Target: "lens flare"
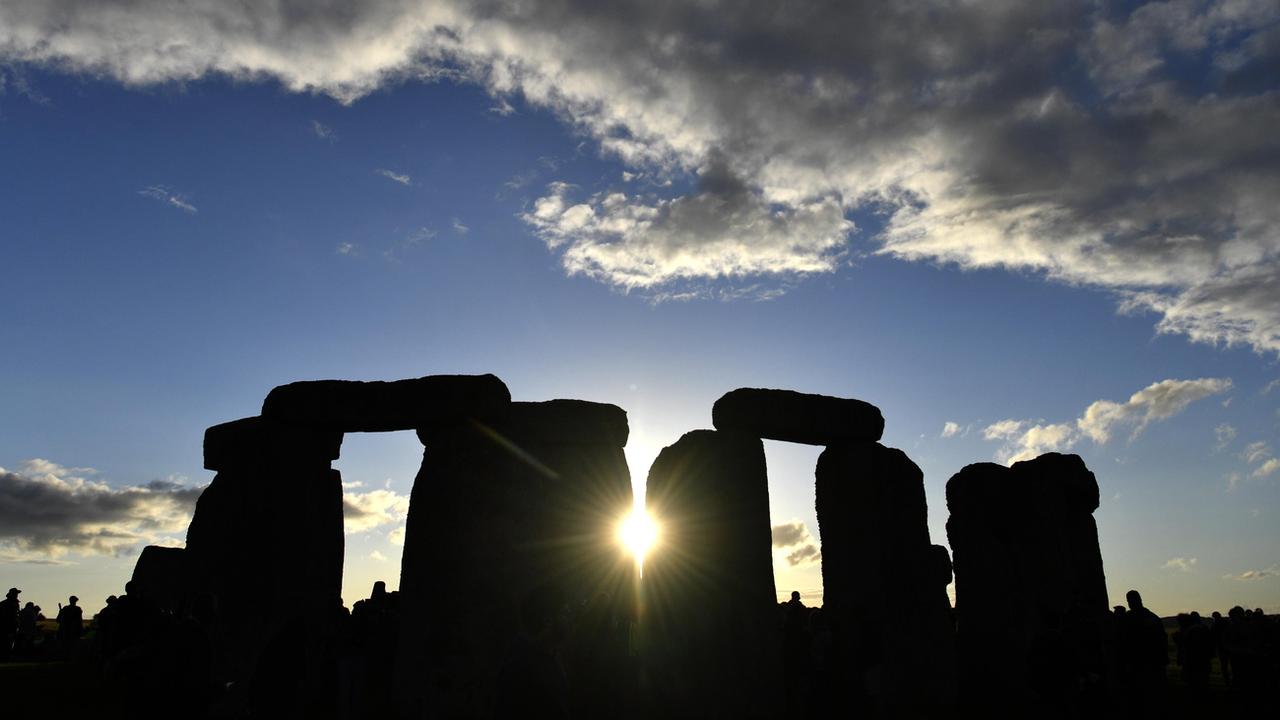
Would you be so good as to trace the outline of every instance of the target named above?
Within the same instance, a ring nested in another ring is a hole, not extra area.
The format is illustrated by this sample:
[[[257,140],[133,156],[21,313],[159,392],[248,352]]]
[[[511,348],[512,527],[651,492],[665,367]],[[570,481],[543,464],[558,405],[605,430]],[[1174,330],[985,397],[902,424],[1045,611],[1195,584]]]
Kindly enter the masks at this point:
[[[634,556],[637,562],[642,562],[645,556],[654,546],[658,541],[659,529],[657,524],[643,509],[635,508],[619,522],[617,534],[618,540],[624,549],[629,553]]]

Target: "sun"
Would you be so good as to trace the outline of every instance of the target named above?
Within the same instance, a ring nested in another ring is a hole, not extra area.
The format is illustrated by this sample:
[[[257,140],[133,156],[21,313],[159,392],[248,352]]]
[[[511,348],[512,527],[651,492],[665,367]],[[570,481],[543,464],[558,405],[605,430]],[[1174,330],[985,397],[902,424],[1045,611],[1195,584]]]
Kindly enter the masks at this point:
[[[617,538],[622,547],[636,559],[637,563],[643,562],[644,557],[657,543],[659,536],[659,527],[655,520],[651,517],[641,508],[635,508],[619,521],[617,531]]]

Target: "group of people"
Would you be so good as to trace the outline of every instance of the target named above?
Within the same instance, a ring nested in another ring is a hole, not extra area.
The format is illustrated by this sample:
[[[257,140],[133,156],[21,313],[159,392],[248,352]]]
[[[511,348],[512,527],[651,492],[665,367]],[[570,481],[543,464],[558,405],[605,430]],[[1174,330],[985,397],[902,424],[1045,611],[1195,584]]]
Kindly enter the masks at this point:
[[[67,605],[59,604],[59,611],[55,619],[56,629],[50,638],[41,625],[48,620],[41,607],[31,602],[22,603],[20,599],[21,590],[15,587],[9,589],[4,600],[0,602],[0,662],[19,660],[35,660],[51,658],[69,658],[74,656],[84,631],[83,612],[75,595],[70,596]]]

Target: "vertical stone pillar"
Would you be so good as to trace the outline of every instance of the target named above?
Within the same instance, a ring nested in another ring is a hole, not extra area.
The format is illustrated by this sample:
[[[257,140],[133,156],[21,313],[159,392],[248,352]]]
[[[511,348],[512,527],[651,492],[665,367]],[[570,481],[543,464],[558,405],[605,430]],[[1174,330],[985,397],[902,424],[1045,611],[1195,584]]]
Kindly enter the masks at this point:
[[[227,655],[224,670],[228,679],[248,680],[259,655],[285,621],[319,616],[339,606],[344,546],[341,477],[329,464],[338,457],[342,433],[296,429],[257,416],[211,427],[205,433],[205,467],[218,473],[199,498],[187,536],[186,559],[195,587],[214,596]]]
[[[821,453],[816,467],[816,507],[822,545],[824,608],[837,645],[834,654],[843,660],[835,685],[851,693],[840,700],[856,706],[861,699],[886,715],[927,714],[944,710],[954,704],[956,691],[955,646],[945,588],[950,570],[944,549],[930,544],[922,471],[901,451],[872,442],[834,444]]]
[[[623,451],[628,433],[625,412],[614,406],[568,399],[539,403],[512,403],[507,417],[494,421],[469,421],[419,429],[425,456],[412,491],[400,581],[402,624],[397,686],[403,716],[487,716],[503,698],[500,675],[521,641],[521,612],[528,618],[549,612],[558,619],[575,616],[584,603],[605,597],[621,611],[630,601],[633,565],[620,551],[614,536],[617,522],[632,506],[630,477]],[[567,703],[578,702],[584,682],[569,667]]]
[[[644,660],[659,715],[697,717],[775,717],[782,711],[781,648],[773,571],[768,489],[763,445],[757,437],[741,433],[700,430],[689,432],[661,452],[647,475],[646,506],[661,525],[661,543],[646,561],[643,580],[644,610],[641,620],[646,639]]]
[[[947,482],[948,536],[952,547],[956,582],[956,609],[963,691],[970,705],[991,707],[1029,703],[1037,699],[1038,688],[1058,681],[1039,674],[1038,658],[1061,650],[1074,660],[1069,672],[1105,676],[1107,644],[1107,593],[1093,511],[1099,506],[1097,480],[1078,456],[1050,453],[1009,467],[985,463],[967,466]],[[990,682],[990,668],[1001,667],[1005,682],[997,685]]]

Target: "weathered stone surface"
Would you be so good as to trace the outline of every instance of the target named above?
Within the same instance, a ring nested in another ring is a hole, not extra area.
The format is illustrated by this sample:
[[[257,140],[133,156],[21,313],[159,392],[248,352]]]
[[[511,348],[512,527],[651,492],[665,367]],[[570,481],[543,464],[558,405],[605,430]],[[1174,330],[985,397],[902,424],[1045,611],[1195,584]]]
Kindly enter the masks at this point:
[[[875,442],[881,438],[884,427],[884,420],[879,408],[863,401],[783,390],[740,388],[725,394],[713,405],[713,424],[716,429],[739,432],[761,438],[817,445],[834,445],[847,442]]]
[[[625,413],[611,405],[561,400],[542,403],[514,403],[508,419],[490,424],[468,423],[419,433],[426,445],[422,467],[412,491],[400,582],[402,617],[397,693],[403,716],[489,716],[499,672],[519,634],[519,607],[537,593],[560,597],[565,606],[575,608],[600,593],[607,594],[621,611],[630,607],[635,567],[615,541],[616,524],[632,505],[630,477],[621,443],[625,438]],[[570,687],[579,690],[584,684],[574,675]],[[570,675],[578,669],[567,661]]]
[[[695,717],[777,716],[781,711],[781,651],[772,563],[772,545],[765,459],[761,440],[748,434],[699,430],[688,433],[660,453],[647,476],[646,506],[661,524],[661,544],[646,561],[644,570],[646,666],[651,669],[655,695],[666,705],[658,708],[657,715]]]
[[[330,380],[296,382],[274,388],[264,402],[261,416],[305,427],[346,432],[407,430],[438,424],[449,424],[476,418],[484,420],[503,417],[509,408],[510,394],[504,383],[493,374],[480,375],[438,375],[388,382],[369,382]]]
[[[1046,638],[1069,636],[1077,646],[1073,656],[1080,665],[1070,671],[1104,676],[1108,601],[1093,511],[1098,505],[1097,481],[1078,456],[1050,453],[1008,468],[988,463],[966,466],[947,483],[947,500],[950,513],[947,528],[955,572],[958,637],[964,691],[971,705],[991,707],[1025,704],[1034,699],[1033,649]],[[988,681],[990,667],[1005,667],[1005,681],[998,688]]]
[[[615,405],[570,399],[557,399],[543,402],[512,402],[504,416],[481,421],[473,421],[473,425],[534,442],[560,444],[599,445],[620,448],[625,447],[629,434],[627,413]],[[418,428],[417,434],[424,446],[430,445],[435,437],[447,437],[453,430],[453,423],[438,423]]]
[[[339,603],[344,546],[341,477],[330,465],[342,436],[336,433],[303,430],[262,418],[250,418],[210,428],[206,435],[206,465],[219,470],[199,499],[187,534],[186,561],[196,590],[215,595],[224,643],[228,650],[226,676],[243,681],[251,676],[260,652],[285,620],[317,614]]]
[[[866,688],[870,704],[888,717],[942,712],[956,701],[955,647],[946,592],[950,571],[945,549],[931,544],[927,524],[927,511],[922,472],[903,452],[870,442],[844,444],[828,447],[819,457],[816,470],[816,509],[822,543],[824,609],[833,631],[833,656],[841,659],[839,686],[849,688]],[[846,697],[844,710],[856,710],[857,699]]]

